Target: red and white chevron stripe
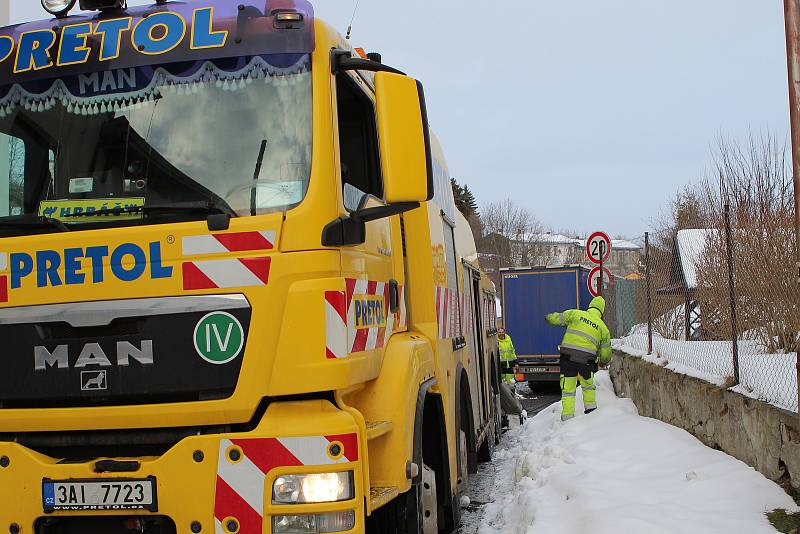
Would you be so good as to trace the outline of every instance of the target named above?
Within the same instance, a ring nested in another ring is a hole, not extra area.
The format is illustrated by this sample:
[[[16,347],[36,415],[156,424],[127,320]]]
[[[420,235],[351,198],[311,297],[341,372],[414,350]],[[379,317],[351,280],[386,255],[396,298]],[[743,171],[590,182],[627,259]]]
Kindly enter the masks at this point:
[[[461,326],[461,319],[463,315],[464,304],[465,300],[457,291],[442,287],[436,286],[435,291],[437,319],[438,323],[439,339],[447,339],[460,336],[462,331]]]
[[[347,344],[350,353],[355,353],[382,348],[385,342],[386,331],[393,332],[394,315],[388,313],[389,305],[389,284],[384,282],[369,281],[364,279],[346,279],[348,340]],[[386,327],[357,328],[355,313],[356,296],[383,296],[383,313],[386,318]]]
[[[254,231],[250,232],[243,232],[199,235],[183,237],[182,242],[182,251],[184,256],[210,255],[217,254],[227,254],[233,252],[245,252],[271,250],[275,248],[276,232],[272,231]]]
[[[396,314],[389,313],[389,283],[372,281],[364,279],[345,279],[346,288],[345,292],[331,291],[325,293],[326,345],[326,355],[328,359],[344,358],[350,354],[383,348],[393,332],[405,330],[407,317],[403,285],[399,287],[400,306]],[[359,328],[357,324],[356,311],[356,301],[370,297],[380,297],[385,324],[366,328]]]
[[[4,303],[8,301],[8,276],[4,274],[0,276],[0,302]],[[6,272],[8,268],[8,253],[0,253],[0,273]]]
[[[326,342],[326,355],[328,359],[345,358],[349,354],[348,337],[347,314],[347,297],[345,292],[341,291],[327,291],[325,295]]]
[[[261,258],[226,259],[184,262],[182,266],[183,278],[183,285],[185,290],[195,290],[263,286],[268,283],[271,263],[271,257],[259,257]]]
[[[271,257],[257,257],[255,258],[233,258],[210,260],[187,261],[182,264],[183,284],[185,290],[225,289],[229,288],[262,286],[268,284],[271,262]],[[276,231],[248,231],[187,236],[182,239],[182,252],[184,256],[218,255],[235,253],[268,251],[274,249],[276,240]]]
[[[222,525],[227,519],[234,518],[240,525],[239,534],[263,534],[264,501],[271,496],[265,494],[266,478],[270,471],[278,467],[325,466],[354,462],[359,458],[357,434],[353,433],[341,435],[275,438],[221,440],[219,448],[214,514],[217,534],[227,534]],[[328,447],[335,442],[342,446],[342,455],[335,458],[328,455]],[[228,452],[231,447],[239,447],[243,453],[237,461],[230,460]]]

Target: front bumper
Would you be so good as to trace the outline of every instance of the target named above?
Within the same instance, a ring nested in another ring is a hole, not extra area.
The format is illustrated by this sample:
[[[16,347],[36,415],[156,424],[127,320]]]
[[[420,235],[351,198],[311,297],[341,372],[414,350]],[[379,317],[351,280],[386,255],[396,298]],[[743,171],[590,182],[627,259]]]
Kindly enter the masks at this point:
[[[276,515],[299,515],[352,510],[355,514],[355,527],[347,532],[363,532],[365,480],[358,426],[352,416],[321,400],[272,404],[253,432],[194,436],[182,440],[160,457],[134,458],[142,463],[137,471],[122,473],[95,473],[96,460],[78,463],[67,463],[45,456],[16,443],[0,442],[0,458],[5,457],[0,466],[0,528],[8,532],[10,524],[19,525],[18,534],[34,534],[36,521],[44,517],[100,516],[166,516],[174,522],[178,533],[197,532],[197,523],[201,526],[200,534],[263,534],[272,532],[272,517]],[[43,513],[42,480],[146,478],[151,476],[157,480],[158,511],[79,511]],[[353,470],[355,499],[343,502],[307,505],[272,505],[271,490],[275,478],[285,474],[320,473]]]

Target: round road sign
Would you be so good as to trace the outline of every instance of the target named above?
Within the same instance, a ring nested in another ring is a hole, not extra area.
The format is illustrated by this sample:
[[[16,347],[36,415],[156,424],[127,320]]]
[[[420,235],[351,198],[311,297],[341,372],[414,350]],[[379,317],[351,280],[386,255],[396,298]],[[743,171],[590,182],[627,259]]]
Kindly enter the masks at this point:
[[[587,279],[587,284],[590,294],[594,297],[600,296],[600,292],[598,290],[600,279],[600,267],[598,266],[591,271]],[[607,289],[613,285],[613,274],[603,266],[603,290]]]
[[[586,253],[589,260],[593,263],[598,265],[602,262],[607,262],[611,253],[612,245],[611,241],[608,235],[603,232],[595,232],[586,240]]]

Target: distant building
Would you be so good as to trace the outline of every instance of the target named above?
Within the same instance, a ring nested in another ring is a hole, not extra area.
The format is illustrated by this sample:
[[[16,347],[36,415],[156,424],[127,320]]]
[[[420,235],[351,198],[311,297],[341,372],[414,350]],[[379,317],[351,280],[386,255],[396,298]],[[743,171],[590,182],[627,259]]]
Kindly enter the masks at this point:
[[[612,251],[608,261],[604,266],[609,269],[612,273],[621,277],[628,277],[633,274],[639,274],[642,257],[642,248],[638,245],[628,240],[616,239],[612,239]],[[585,240],[581,240],[581,248],[585,249]]]
[[[499,270],[503,268],[548,267],[577,264],[591,266],[586,258],[585,247],[586,239],[548,232],[527,235],[523,238],[511,239],[496,233],[485,235],[478,239],[479,260],[483,269],[489,274],[491,279],[499,286]],[[615,275],[621,277],[628,277],[640,275],[642,260],[642,250],[640,246],[628,240],[612,240],[612,252],[604,266]]]
[[[512,243],[515,259],[519,260],[517,267],[536,266],[550,266],[576,264],[588,264],[585,251],[586,240],[578,237],[572,238],[559,233],[547,233],[530,235],[525,241],[517,240]],[[639,245],[627,240],[613,239],[611,256],[603,266],[617,276],[624,277],[634,274],[639,274],[641,261],[642,249]]]
[[[581,262],[580,240],[556,233],[547,233],[530,235],[527,244],[530,250],[531,262],[524,266],[549,266],[573,264]]]

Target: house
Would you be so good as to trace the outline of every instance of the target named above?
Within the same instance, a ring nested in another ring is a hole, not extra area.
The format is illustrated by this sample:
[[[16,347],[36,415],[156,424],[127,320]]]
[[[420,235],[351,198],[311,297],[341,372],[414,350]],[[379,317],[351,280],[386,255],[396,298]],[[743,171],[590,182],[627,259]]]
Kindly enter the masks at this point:
[[[656,294],[664,296],[674,296],[683,298],[684,304],[674,311],[683,315],[684,326],[683,330],[686,341],[703,339],[701,316],[701,311],[696,299],[696,294],[698,282],[698,275],[702,259],[706,249],[716,236],[716,230],[706,229],[687,229],[678,231],[675,238],[670,268],[670,278],[667,286],[657,289]]]

